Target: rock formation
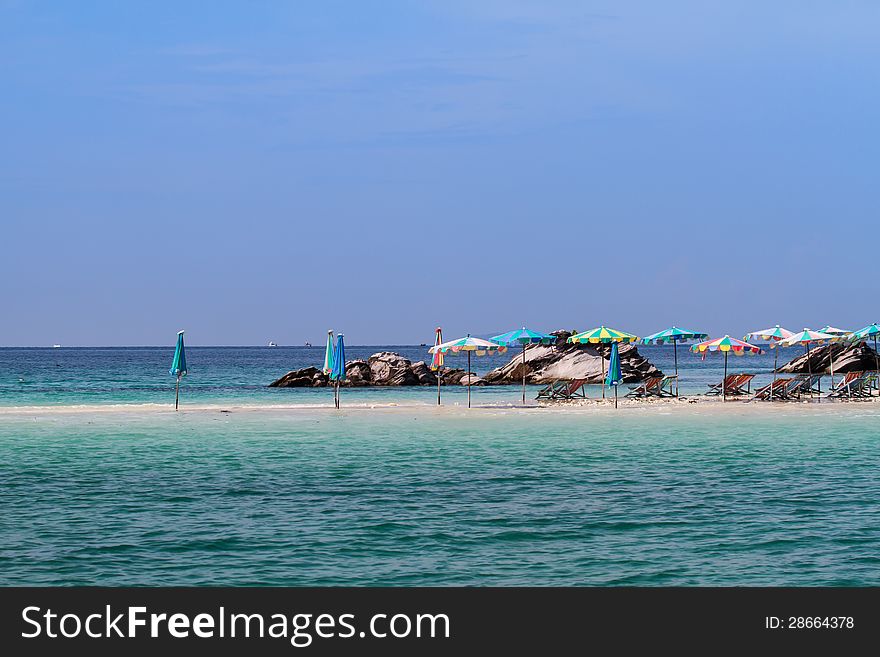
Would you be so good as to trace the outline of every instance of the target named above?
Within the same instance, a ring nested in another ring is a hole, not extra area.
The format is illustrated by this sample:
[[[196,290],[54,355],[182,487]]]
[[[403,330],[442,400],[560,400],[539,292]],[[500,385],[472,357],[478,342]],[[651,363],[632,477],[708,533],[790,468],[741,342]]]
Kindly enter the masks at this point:
[[[355,360],[346,362],[346,379],[341,385],[348,387],[373,386],[419,386],[436,385],[438,379],[423,360],[414,363],[398,354],[390,352],[379,352],[371,356],[366,360]],[[322,387],[330,384],[329,377],[314,366],[297,370],[291,371],[269,385],[269,387]],[[443,385],[459,385],[466,374],[464,370],[444,367],[440,370]]]
[[[611,348],[611,344],[569,344],[564,341],[572,334],[566,331],[557,331],[552,334],[558,337],[555,345],[531,345],[526,350],[525,357],[526,379],[528,383],[543,384],[559,379],[585,378],[590,383],[600,383],[605,379]],[[662,372],[640,354],[635,346],[630,344],[620,344],[619,351],[624,382],[639,382],[650,376],[662,376]],[[521,383],[523,374],[522,352],[518,349],[510,349],[515,354],[508,363],[487,373],[482,379],[488,384],[502,384]]]
[[[605,378],[611,346],[602,344],[594,345],[577,345],[564,343],[570,332],[559,331],[554,333],[559,341],[554,345],[530,345],[526,351],[527,382],[541,384],[558,379],[586,378],[590,383],[599,383]],[[428,386],[437,384],[436,376],[424,361],[412,362],[398,354],[390,352],[379,352],[364,360],[354,360],[346,363],[346,380],[341,384],[346,387],[371,386]],[[519,349],[511,349],[512,358],[509,362],[481,377],[461,369],[441,368],[442,385],[466,385],[469,378],[471,385],[492,385],[519,384],[522,380],[522,357]],[[620,345],[621,368],[625,383],[637,382],[649,377],[663,374],[652,363],[640,355],[634,345]],[[329,378],[314,366],[289,372],[268,386],[273,387],[322,387],[330,384]]]
[[[874,370],[876,366],[876,351],[864,342],[839,342],[815,346],[811,346],[809,353],[809,368],[806,354],[802,353],[777,369],[781,373],[806,373],[810,371],[815,374],[820,373],[830,373],[830,364],[833,357],[835,374],[855,371]]]

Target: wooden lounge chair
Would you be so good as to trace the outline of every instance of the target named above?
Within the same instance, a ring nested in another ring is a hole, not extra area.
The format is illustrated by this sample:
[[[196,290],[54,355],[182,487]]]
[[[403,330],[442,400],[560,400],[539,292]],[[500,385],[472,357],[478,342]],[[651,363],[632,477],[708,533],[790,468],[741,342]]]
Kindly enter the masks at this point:
[[[583,386],[587,383],[587,379],[575,379],[571,380],[558,380],[554,381],[540,391],[535,399],[542,400],[567,400],[575,398],[587,398],[586,391]]]
[[[731,374],[727,376],[723,382],[716,384],[709,384],[709,390],[705,395],[717,396],[723,394],[722,384],[726,392],[726,396],[741,396],[749,394],[750,384],[755,375],[751,374],[739,373],[741,374]]]
[[[776,380],[764,386],[758,390],[752,395],[751,400],[778,400],[782,399],[781,393],[785,387],[792,379],[790,378],[777,378]]]
[[[709,390],[704,394],[711,396],[721,395],[724,387],[729,391],[734,383],[738,380],[740,374],[729,374],[721,383],[713,384],[708,384]]]
[[[828,396],[832,398],[861,399],[872,397],[872,387],[877,378],[876,373],[870,372],[855,372],[847,373],[842,383],[833,390]]]
[[[753,374],[740,374],[738,379],[737,379],[730,390],[729,388],[726,395],[741,396],[748,396],[750,393],[750,384],[755,375]]]
[[[846,373],[841,381],[829,392],[828,397],[833,398],[851,397],[856,389],[860,387],[856,382],[864,376],[864,371],[852,371]]]
[[[631,386],[630,391],[625,397],[642,398],[652,396],[655,389],[659,386],[663,379],[663,377],[650,377],[636,386]]]

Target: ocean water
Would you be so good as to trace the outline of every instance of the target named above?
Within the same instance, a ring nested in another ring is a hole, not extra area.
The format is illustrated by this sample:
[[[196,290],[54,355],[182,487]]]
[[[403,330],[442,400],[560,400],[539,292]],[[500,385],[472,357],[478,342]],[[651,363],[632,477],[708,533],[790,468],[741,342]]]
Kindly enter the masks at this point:
[[[173,403],[174,379],[168,373],[173,353],[172,347],[109,348],[0,348],[0,406],[159,403]],[[183,379],[181,396],[184,404],[332,404],[332,393],[326,389],[273,389],[266,386],[290,370],[311,366],[321,367],[323,360],[323,347],[187,347],[187,357],[190,373]],[[707,383],[717,383],[723,377],[723,357],[714,354],[704,360],[688,351],[686,346],[679,348],[680,392],[685,393],[704,393]],[[436,389],[428,387],[344,389],[343,397],[353,403],[400,401],[429,404],[436,401]],[[747,371],[756,374],[755,385],[772,380],[773,352],[761,356],[729,358],[729,372]],[[414,361],[427,359],[427,347],[388,345],[346,347],[347,359],[366,358],[379,351],[394,351]],[[522,396],[518,386],[493,386],[473,390],[473,399],[493,403],[517,403]],[[671,346],[639,346],[640,351],[666,373],[673,373],[673,351]],[[515,349],[507,355],[472,357],[472,370],[481,374],[504,363],[519,350]],[[452,404],[465,401],[465,391],[458,385],[443,390]],[[466,367],[466,356],[455,355],[446,359],[450,367]],[[798,347],[783,351],[780,363],[801,353]],[[601,397],[601,386],[588,386],[590,396]],[[530,386],[529,399],[533,399],[540,387]]]
[[[280,349],[191,350],[192,369],[184,400],[207,405],[178,412],[151,403],[168,400],[167,350],[2,350],[3,407],[0,412],[0,585],[190,585],[880,585],[880,403],[818,404],[659,404],[613,408],[513,408],[503,402],[516,399],[516,389],[475,389],[474,400],[493,400],[469,411],[454,403],[434,408],[432,391],[416,391],[398,407],[355,405],[354,400],[397,400],[401,394],[345,390],[340,412],[330,408],[329,390],[270,391],[259,385],[300,364]],[[709,365],[694,357],[693,378]],[[158,375],[143,373],[147,362],[163,369]],[[11,376],[25,377],[19,389]]]

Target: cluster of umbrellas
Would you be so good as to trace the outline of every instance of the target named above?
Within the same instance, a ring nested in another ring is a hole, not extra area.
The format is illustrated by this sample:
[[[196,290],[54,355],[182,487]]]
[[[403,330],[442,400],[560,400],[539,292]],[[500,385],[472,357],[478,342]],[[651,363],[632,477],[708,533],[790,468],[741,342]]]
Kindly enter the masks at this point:
[[[618,344],[623,343],[663,344],[672,342],[676,377],[675,392],[678,397],[678,370],[677,345],[692,340],[704,340],[690,347],[692,351],[705,357],[708,353],[722,353],[724,357],[724,375],[727,379],[728,355],[732,353],[736,356],[761,354],[764,350],[746,341],[759,340],[770,343],[771,348],[803,345],[807,356],[808,373],[812,375],[809,354],[811,345],[842,341],[858,342],[873,339],[875,354],[875,367],[880,372],[880,356],[877,349],[880,325],[873,323],[856,331],[849,331],[828,325],[818,330],[804,329],[796,334],[778,325],[765,329],[750,332],[740,341],[728,335],[707,341],[708,334],[679,328],[675,326],[642,338],[632,334],[603,326],[571,335],[566,342],[574,344],[612,344],[604,385],[615,388],[615,408],[617,404],[617,387],[622,381]],[[518,346],[522,347],[522,403],[526,404],[526,350],[530,345],[541,344],[545,345],[556,344],[556,336],[523,328],[507,332],[486,340],[469,335],[447,342],[443,341],[441,327],[435,330],[435,344],[428,350],[432,355],[430,369],[438,373],[437,403],[441,403],[440,383],[445,354],[467,354],[467,406],[471,408],[471,354],[479,356],[505,353],[509,347]],[[330,329],[327,338],[323,371],[334,383],[334,401],[336,408],[340,407],[340,383],[345,380],[345,357],[344,336],[340,333],[334,340],[334,333]],[[175,398],[175,411],[179,406],[180,379],[188,373],[182,329],[178,334],[170,374],[176,377]],[[774,382],[778,366],[778,350],[774,358]],[[834,384],[833,356],[831,362],[832,388]],[[726,401],[726,389],[722,384],[722,399]]]

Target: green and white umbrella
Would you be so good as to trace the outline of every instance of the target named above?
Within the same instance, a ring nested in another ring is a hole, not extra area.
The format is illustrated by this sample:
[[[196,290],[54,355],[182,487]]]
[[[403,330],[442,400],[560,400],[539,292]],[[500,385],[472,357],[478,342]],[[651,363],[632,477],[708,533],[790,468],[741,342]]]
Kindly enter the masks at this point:
[[[875,359],[875,369],[879,375],[880,373],[880,356],[878,356],[877,343],[880,332],[880,325],[874,323],[856,331],[855,331],[848,336],[848,339],[855,341],[868,340],[866,339],[872,338],[874,343]]]
[[[522,385],[522,402],[524,406],[526,402],[526,366],[525,353],[526,349],[529,344],[543,344],[547,345],[556,343],[556,336],[530,330],[524,327],[520,329],[512,331],[490,338],[491,341],[508,347],[518,345],[522,345],[522,364],[523,368]]]
[[[708,337],[707,333],[698,332],[682,329],[674,326],[670,328],[642,338],[642,344],[663,344],[669,342],[673,343],[674,353],[674,366],[676,378],[675,384],[676,390],[676,397],[678,397],[678,376],[677,353],[677,345],[679,342],[684,343],[691,339],[702,340]]]
[[[793,332],[783,328],[778,324],[773,327],[761,330],[751,332],[745,335],[743,339],[747,341],[752,340],[761,340],[772,343],[781,341],[790,337],[795,334]],[[774,351],[774,359],[773,382],[775,383],[777,377],[778,359],[778,351]],[[773,396],[774,386],[771,386],[770,393],[770,399],[772,402]]]
[[[800,332],[796,333],[791,336],[771,345],[771,347],[788,347],[800,344],[805,347],[805,351],[809,376],[812,376],[811,364],[809,358],[810,345],[815,344],[823,344],[829,342],[839,341],[840,337],[805,328]],[[812,396],[812,386],[809,394]],[[821,393],[821,382],[819,390]]]

